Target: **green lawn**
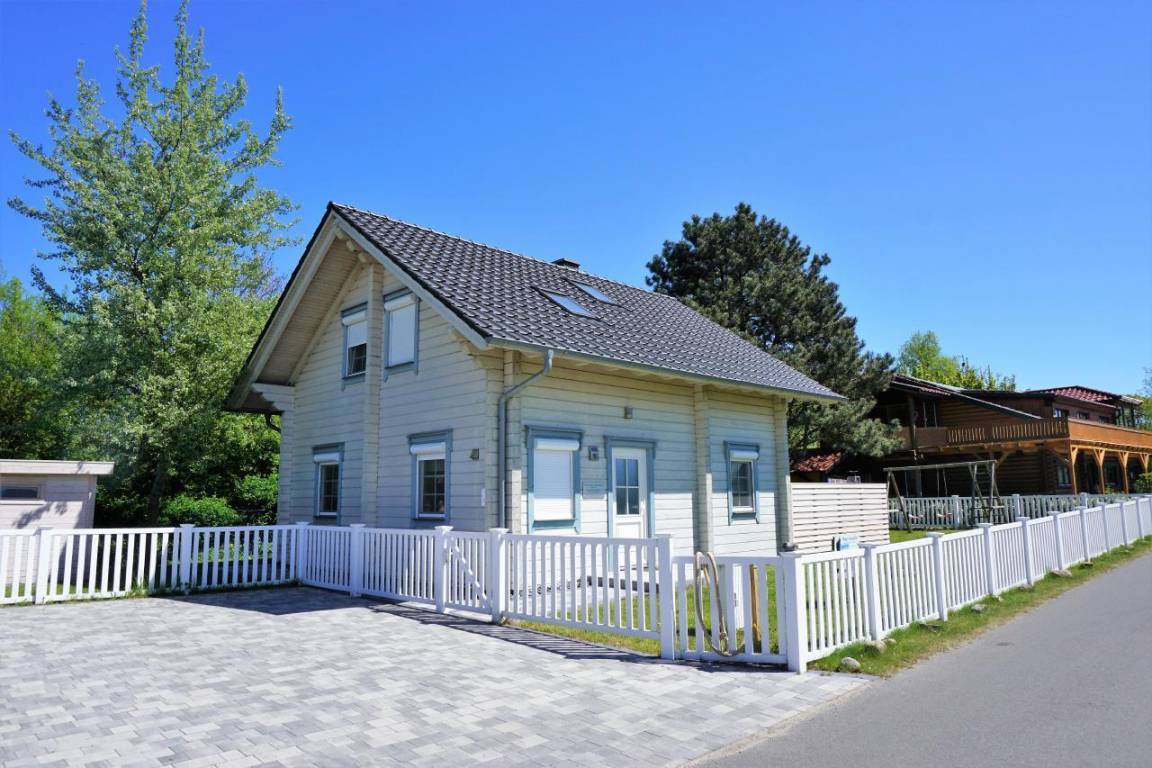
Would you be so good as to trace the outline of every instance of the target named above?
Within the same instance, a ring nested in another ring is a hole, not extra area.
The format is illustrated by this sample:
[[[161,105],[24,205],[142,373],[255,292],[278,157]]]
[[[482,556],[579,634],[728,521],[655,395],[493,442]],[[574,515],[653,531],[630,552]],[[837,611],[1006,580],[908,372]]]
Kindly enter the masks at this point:
[[[908,531],[900,529],[890,529],[889,535],[890,537],[890,543],[900,543],[925,538],[929,531],[923,530],[918,530]],[[955,533],[958,531],[952,530],[942,530],[937,532],[948,534],[949,533]]]
[[[1003,592],[1000,600],[986,598],[980,601],[985,607],[984,613],[976,613],[969,606],[950,613],[947,622],[930,621],[898,630],[890,635],[896,641],[880,653],[860,643],[850,645],[809,664],[812,669],[835,670],[843,657],[849,656],[861,662],[863,673],[884,676],[889,676],[930,656],[972,639],[988,629],[1003,623],[1072,588],[1103,572],[1152,551],[1152,537],[1145,537],[1127,548],[1119,548],[1096,558],[1092,563],[1073,566],[1070,579],[1049,575],[1037,582],[1032,589],[1020,588]]]

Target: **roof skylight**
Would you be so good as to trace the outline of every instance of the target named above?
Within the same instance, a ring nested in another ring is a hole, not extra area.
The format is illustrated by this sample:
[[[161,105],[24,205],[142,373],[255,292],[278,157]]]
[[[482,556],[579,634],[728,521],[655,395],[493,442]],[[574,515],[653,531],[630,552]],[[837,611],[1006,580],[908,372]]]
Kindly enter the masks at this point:
[[[570,280],[577,288],[597,301],[608,304],[616,305],[618,303],[598,288],[591,284],[574,280]]]
[[[542,293],[551,300],[572,314],[584,317],[596,318],[596,315],[568,295],[556,292],[541,289]]]

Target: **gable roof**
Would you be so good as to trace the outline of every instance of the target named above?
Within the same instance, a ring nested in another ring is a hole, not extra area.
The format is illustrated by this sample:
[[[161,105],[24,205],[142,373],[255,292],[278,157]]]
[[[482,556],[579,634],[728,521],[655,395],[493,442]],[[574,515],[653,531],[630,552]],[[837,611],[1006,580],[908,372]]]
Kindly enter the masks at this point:
[[[630,286],[573,269],[449,235],[349,206],[330,203],[328,208],[483,339],[494,343],[519,345],[660,370],[772,389],[817,399],[843,399],[839,395],[671,297]],[[544,290],[564,294],[588,309],[595,317],[574,315],[546,296]],[[579,289],[577,282],[585,282],[609,297],[614,303],[599,302]]]
[[[979,397],[983,390],[968,390],[903,374],[894,374],[889,387],[935,397],[954,397],[969,403],[1024,419],[1035,420],[1040,418],[1039,416]]]

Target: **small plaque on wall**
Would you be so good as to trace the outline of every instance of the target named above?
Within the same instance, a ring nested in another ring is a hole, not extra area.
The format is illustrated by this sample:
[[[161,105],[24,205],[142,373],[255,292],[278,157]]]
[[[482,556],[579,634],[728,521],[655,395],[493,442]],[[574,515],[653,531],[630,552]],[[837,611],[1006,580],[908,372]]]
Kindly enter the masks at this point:
[[[584,481],[582,484],[582,496],[589,497],[602,497],[605,493],[605,482],[593,480],[594,481]]]

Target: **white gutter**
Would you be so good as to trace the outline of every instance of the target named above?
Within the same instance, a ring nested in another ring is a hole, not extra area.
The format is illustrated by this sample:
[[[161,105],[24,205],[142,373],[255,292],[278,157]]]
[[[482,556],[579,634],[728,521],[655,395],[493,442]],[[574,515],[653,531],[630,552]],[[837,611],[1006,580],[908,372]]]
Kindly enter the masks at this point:
[[[508,528],[509,519],[506,500],[507,490],[507,456],[506,443],[508,412],[507,407],[510,399],[535,382],[549,373],[552,369],[554,357],[554,350],[548,349],[545,353],[543,368],[539,371],[523,381],[511,387],[501,394],[498,403],[498,449],[497,453],[498,473],[498,492],[499,518],[501,522],[501,527]]]

